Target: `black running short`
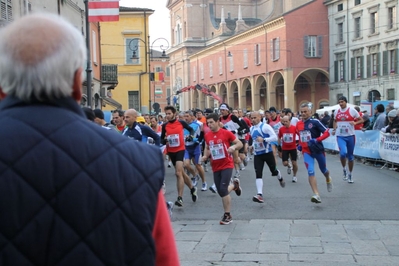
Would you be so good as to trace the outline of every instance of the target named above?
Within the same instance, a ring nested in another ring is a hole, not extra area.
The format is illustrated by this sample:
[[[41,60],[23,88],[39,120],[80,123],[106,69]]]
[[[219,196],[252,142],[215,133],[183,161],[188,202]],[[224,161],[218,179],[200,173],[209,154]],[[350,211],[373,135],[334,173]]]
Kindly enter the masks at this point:
[[[171,160],[171,161],[174,166],[176,165],[176,161],[180,161],[183,162],[184,160],[184,158],[185,150],[181,150],[183,151],[173,152],[168,152],[168,155]]]

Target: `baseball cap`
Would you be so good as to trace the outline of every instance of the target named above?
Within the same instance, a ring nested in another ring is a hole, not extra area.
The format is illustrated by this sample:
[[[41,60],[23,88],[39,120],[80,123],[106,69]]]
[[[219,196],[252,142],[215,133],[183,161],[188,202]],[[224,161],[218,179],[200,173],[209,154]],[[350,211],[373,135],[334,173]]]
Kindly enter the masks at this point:
[[[93,111],[96,118],[103,119],[104,119],[104,114],[102,110],[100,109],[94,109]]]
[[[276,112],[277,111],[275,107],[273,107],[273,106],[269,108],[269,112]]]
[[[397,115],[397,111],[396,110],[392,110],[388,113],[388,117],[396,117]]]
[[[229,110],[229,106],[225,103],[224,103],[220,105],[219,110]]]
[[[138,116],[136,120],[138,123],[145,123],[145,121],[144,117],[140,116]]]

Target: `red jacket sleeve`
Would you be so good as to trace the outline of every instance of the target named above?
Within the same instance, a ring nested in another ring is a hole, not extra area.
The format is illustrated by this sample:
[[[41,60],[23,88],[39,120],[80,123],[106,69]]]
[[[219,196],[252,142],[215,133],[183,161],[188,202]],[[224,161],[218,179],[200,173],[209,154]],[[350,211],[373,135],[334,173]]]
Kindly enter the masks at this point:
[[[320,142],[329,137],[330,136],[329,129],[327,129],[321,136],[316,139],[319,143]]]
[[[160,191],[158,197],[157,209],[156,213],[155,224],[153,231],[153,237],[155,242],[156,250],[156,266],[179,266],[180,264],[175,240],[171,224],[169,215],[167,211],[166,204],[162,191]]]

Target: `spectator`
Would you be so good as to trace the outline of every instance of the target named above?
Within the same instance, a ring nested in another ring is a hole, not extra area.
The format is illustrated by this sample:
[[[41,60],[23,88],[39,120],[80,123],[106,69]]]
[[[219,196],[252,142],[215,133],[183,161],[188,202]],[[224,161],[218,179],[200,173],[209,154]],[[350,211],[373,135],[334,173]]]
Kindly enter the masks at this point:
[[[326,127],[328,128],[329,127],[329,123],[331,118],[331,116],[330,116],[328,111],[326,111],[324,112],[324,116],[321,120],[321,123]]]
[[[388,115],[391,110],[395,110],[394,109],[393,105],[388,105],[385,107],[385,111],[386,115],[384,125],[387,126],[388,126],[389,122],[390,122],[389,119]]]
[[[370,121],[369,116],[367,112],[368,111],[363,111],[363,126],[362,130],[364,131],[368,129],[366,128],[369,128],[370,124]]]
[[[399,118],[398,113],[399,115],[399,108],[397,112],[397,110],[391,110],[388,114],[389,123],[387,127],[382,129],[384,132],[389,133],[399,133]]]
[[[385,121],[386,115],[384,111],[385,109],[383,105],[382,104],[378,104],[374,110],[375,112],[375,117],[372,129],[375,130],[381,130],[385,125]]]
[[[334,116],[335,110],[332,110],[331,116],[328,126],[328,128],[334,128],[333,123],[334,125],[333,121],[334,123]]]
[[[95,114],[94,122],[103,127],[107,129],[112,129],[116,131],[117,131],[115,126],[109,123],[104,120],[104,114],[102,110],[100,109],[94,109],[94,116]]]
[[[88,122],[78,103],[82,97],[83,66],[86,61],[87,51],[82,33],[71,24],[59,16],[46,14],[24,15],[0,30],[0,94],[3,99],[0,105],[0,122],[8,125],[0,128],[0,139],[4,140],[0,146],[1,168],[0,179],[2,180],[0,197],[1,207],[0,224],[2,265],[179,265],[177,250],[163,195],[161,191],[165,171],[162,156],[158,148],[135,142]]]

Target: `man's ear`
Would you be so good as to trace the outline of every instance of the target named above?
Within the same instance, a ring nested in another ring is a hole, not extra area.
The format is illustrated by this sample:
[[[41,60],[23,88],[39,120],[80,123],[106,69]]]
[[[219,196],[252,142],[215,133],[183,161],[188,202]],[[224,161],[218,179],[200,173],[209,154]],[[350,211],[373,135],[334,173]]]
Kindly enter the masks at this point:
[[[78,102],[80,102],[82,97],[82,74],[83,70],[84,69],[80,68],[77,70],[76,71],[74,75],[73,82],[72,90],[73,89],[72,93],[72,97]]]
[[[0,100],[4,99],[6,96],[6,95],[3,91],[1,87],[0,88]]]

